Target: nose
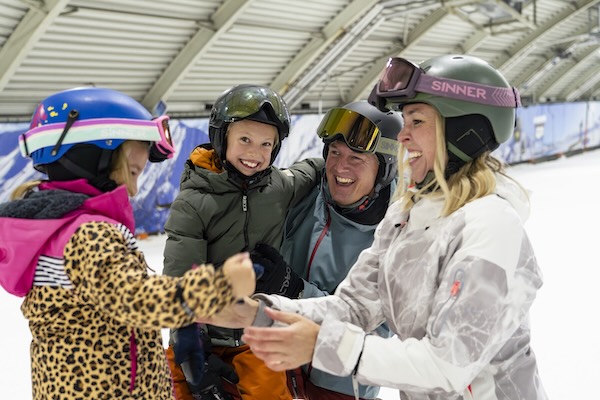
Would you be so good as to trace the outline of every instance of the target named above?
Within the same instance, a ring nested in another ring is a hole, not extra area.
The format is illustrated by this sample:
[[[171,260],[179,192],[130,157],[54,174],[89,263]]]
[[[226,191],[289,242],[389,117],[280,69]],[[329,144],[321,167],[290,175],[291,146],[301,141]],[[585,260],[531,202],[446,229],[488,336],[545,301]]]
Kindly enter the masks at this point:
[[[341,156],[332,161],[334,162],[333,163],[332,168],[337,172],[344,172],[349,170],[349,166],[348,162],[347,157]]]
[[[409,129],[406,124],[403,128],[402,128],[398,134],[397,139],[401,144],[402,144],[408,141],[410,137],[410,134]]]
[[[252,145],[248,146],[246,150],[248,155],[255,156],[261,153],[261,145],[259,144],[250,144]]]

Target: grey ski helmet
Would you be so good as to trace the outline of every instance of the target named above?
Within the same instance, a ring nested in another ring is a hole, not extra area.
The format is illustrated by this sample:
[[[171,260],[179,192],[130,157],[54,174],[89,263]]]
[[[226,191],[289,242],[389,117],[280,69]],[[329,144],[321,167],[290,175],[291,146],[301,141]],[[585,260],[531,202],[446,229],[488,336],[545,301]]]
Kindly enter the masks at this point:
[[[397,113],[389,110],[381,111],[366,101],[357,101],[344,106],[330,109],[321,121],[317,131],[324,143],[323,155],[326,160],[329,149],[329,144],[334,141],[342,139],[348,147],[355,151],[375,153],[379,162],[379,168],[375,184],[376,192],[387,186],[396,178],[397,172],[398,141],[397,136],[403,126],[402,117]]]

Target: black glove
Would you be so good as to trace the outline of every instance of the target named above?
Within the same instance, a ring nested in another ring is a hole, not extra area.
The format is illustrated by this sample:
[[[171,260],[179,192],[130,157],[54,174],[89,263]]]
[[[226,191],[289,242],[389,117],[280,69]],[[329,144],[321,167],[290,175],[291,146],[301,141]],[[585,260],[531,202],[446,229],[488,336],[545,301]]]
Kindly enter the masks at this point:
[[[189,384],[190,391],[191,391],[195,400],[232,400],[231,396],[226,392],[223,386],[222,378],[226,379],[235,385],[239,382],[239,378],[233,367],[227,364],[216,355],[211,353],[207,358],[202,380],[199,385],[193,385]]]
[[[304,282],[292,269],[285,261],[279,252],[271,246],[263,243],[258,243],[250,255],[253,262],[264,266],[264,272],[261,277],[257,279],[256,288],[257,293],[277,294],[291,298],[298,298],[304,287]]]
[[[234,369],[223,361],[216,355],[211,353],[212,349],[210,338],[206,332],[196,323],[185,327],[177,329],[174,333],[174,341],[173,348],[176,362],[181,366],[194,400],[231,400],[230,396],[224,390],[221,377],[235,384],[239,383],[239,378]]]
[[[175,362],[181,366],[189,386],[200,383],[203,377],[205,366],[205,351],[200,334],[201,332],[198,324],[192,324],[175,330],[173,337],[174,341],[173,348],[175,358]]]

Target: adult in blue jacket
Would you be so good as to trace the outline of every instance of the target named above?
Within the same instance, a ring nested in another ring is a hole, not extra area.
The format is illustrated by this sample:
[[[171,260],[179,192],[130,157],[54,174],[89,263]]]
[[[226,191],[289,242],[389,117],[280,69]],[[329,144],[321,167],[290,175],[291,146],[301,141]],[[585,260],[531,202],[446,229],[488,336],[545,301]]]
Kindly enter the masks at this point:
[[[268,280],[260,279],[257,283],[257,292],[278,293],[279,288],[292,288],[292,297],[300,298],[319,297],[333,294],[338,285],[345,277],[362,250],[371,246],[377,225],[383,219],[389,204],[396,178],[398,143],[396,138],[402,127],[402,119],[398,113],[381,111],[364,100],[328,110],[317,131],[324,143],[325,172],[321,183],[298,205],[289,211],[284,228],[284,238],[279,256],[276,250],[260,244],[253,254],[253,260],[267,265]],[[354,399],[351,377],[338,377],[305,365],[302,370],[290,371],[290,384],[292,391],[311,399]],[[360,398],[373,399],[377,397],[379,386],[359,385]],[[379,335],[387,337],[390,331],[383,325],[376,330]],[[276,273],[281,279],[271,279]],[[280,267],[270,269],[270,264]]]

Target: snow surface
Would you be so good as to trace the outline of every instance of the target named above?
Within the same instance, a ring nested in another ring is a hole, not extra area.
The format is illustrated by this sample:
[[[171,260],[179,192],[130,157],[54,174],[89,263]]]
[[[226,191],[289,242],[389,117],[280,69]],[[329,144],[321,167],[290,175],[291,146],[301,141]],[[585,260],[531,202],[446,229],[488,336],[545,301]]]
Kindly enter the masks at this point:
[[[598,200],[600,196],[600,150],[535,165],[526,164],[510,167],[509,172],[531,191],[532,212],[526,228],[534,246],[538,260],[544,274],[544,285],[540,291],[531,311],[532,347],[538,359],[541,376],[549,398],[554,400],[568,399],[600,398],[597,382],[600,376],[600,346],[596,336],[600,321],[597,292],[600,279],[600,265],[597,250],[600,246],[600,238],[597,234],[600,223]],[[10,295],[0,289],[0,343],[4,343],[0,359],[0,400],[23,400],[31,398],[29,351],[30,334],[27,324],[19,309],[22,299]],[[162,269],[162,253],[165,236],[154,236],[139,242],[151,267],[159,273]],[[384,388],[379,395],[384,400],[398,399],[397,390]]]

